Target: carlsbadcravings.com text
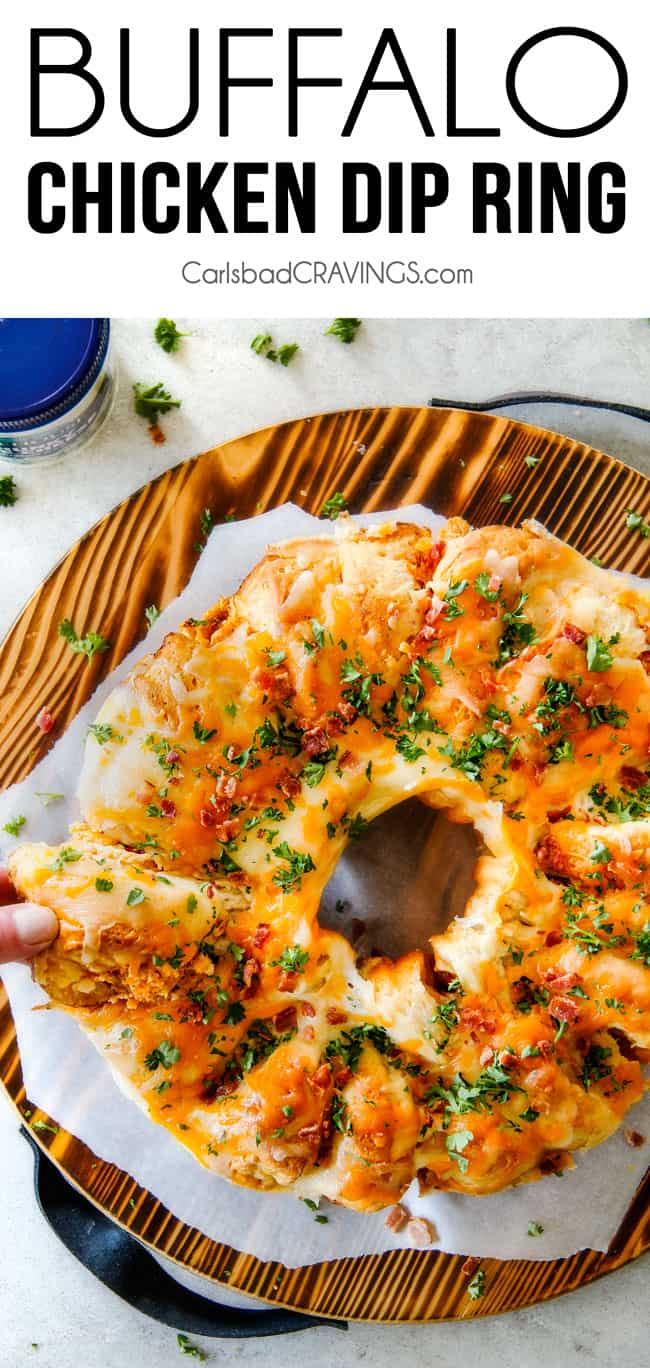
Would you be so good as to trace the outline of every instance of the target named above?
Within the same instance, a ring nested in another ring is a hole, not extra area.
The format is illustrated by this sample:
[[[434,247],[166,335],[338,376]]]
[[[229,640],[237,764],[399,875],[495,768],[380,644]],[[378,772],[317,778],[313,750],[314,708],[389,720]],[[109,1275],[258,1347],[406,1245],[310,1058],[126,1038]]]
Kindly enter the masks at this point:
[[[475,282],[471,267],[435,266],[424,266],[416,261],[391,260],[387,261],[332,261],[306,260],[290,261],[279,267],[267,266],[257,267],[244,262],[234,264],[229,261],[219,265],[206,265],[196,260],[185,261],[182,267],[182,277],[185,283],[192,285],[206,284],[224,286],[253,285],[320,285],[329,286],[340,284],[367,286],[376,284],[401,286],[406,285],[471,285]]]

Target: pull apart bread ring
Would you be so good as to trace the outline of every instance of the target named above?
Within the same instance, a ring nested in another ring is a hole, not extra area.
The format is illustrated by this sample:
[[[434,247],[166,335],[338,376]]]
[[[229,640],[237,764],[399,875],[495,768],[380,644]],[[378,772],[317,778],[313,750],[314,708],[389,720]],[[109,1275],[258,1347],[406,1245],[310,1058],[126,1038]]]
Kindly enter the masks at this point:
[[[436,542],[425,527],[391,524],[361,530],[343,521],[332,535],[274,545],[233,597],[180,627],[112,693],[89,732],[80,789],[83,818],[63,847],[23,845],[10,862],[19,894],[53,908],[61,926],[57,941],[35,961],[34,973],[52,1000],[75,1015],[129,1095],[209,1168],[245,1186],[325,1197],[366,1212],[395,1202],[417,1174],[422,1187],[485,1194],[571,1166],[570,1152],[603,1142],[645,1090],[642,1066],[650,1046],[650,593],[592,564],[534,524],[473,530],[453,519]],[[466,912],[431,942],[433,954],[359,960],[345,938],[318,925],[319,898],[344,848],[378,815],[412,794],[476,827],[485,845]]]

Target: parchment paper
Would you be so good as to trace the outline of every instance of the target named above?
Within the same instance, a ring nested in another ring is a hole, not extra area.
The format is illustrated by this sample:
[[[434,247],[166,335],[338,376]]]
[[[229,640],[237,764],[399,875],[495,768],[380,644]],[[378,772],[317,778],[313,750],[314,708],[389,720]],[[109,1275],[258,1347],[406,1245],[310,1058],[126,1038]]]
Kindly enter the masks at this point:
[[[289,1195],[260,1194],[234,1187],[207,1171],[118,1091],[103,1060],[69,1017],[59,1011],[35,1012],[31,1009],[46,999],[23,965],[2,969],[17,1029],[27,1097],[104,1158],[126,1170],[180,1218],[209,1236],[264,1259],[278,1259],[289,1267],[405,1246],[409,1239],[387,1232],[382,1214],[364,1216],[325,1204],[328,1224],[315,1224],[312,1212]],[[508,1258],[547,1259],[571,1255],[581,1248],[607,1249],[647,1165],[647,1149],[631,1150],[620,1133],[592,1153],[578,1157],[575,1170],[490,1197],[478,1198],[442,1193],[419,1197],[414,1184],[404,1200],[410,1211],[433,1221],[439,1236],[436,1246],[449,1252]],[[420,944],[463,906],[472,887],[472,869],[478,848],[472,832],[412,801],[377,821],[363,842],[344,858],[325,892],[321,916],[326,923],[346,932],[355,917],[366,924],[358,944],[364,952],[377,947],[394,954]],[[104,697],[145,650],[154,649],[185,616],[201,616],[220,595],[232,592],[271,542],[290,536],[321,533],[331,528],[289,504],[260,517],[214,529],[186,590],[159,618],[145,640],[98,690],[53,749],[26,781],[0,796],[0,829],[11,816],[26,815],[21,840],[62,841],[78,811],[74,794],[86,730]],[[394,517],[438,528],[444,521],[421,506],[357,518],[364,525]],[[650,1136],[649,1096],[630,1113],[629,1124]],[[533,1239],[526,1232],[530,1221],[541,1223],[545,1233]],[[64,793],[64,799],[45,805],[38,793]],[[4,858],[13,841],[0,832]],[[343,914],[335,911],[337,899],[344,902]]]

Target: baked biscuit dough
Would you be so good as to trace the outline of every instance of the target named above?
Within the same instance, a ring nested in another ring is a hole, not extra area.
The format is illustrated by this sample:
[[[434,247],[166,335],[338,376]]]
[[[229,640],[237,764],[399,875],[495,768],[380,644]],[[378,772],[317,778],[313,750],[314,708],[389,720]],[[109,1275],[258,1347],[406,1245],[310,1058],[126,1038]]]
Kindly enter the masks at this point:
[[[363,1211],[394,1203],[417,1174],[422,1185],[482,1195],[568,1166],[571,1151],[598,1144],[614,1131],[644,1088],[642,1064],[650,1045],[650,594],[589,562],[535,525],[476,529],[452,519],[437,542],[426,528],[394,524],[359,530],[343,518],[333,534],[274,545],[233,597],[178,629],[111,694],[88,735],[80,792],[83,820],[63,847],[21,846],[10,861],[20,895],[51,906],[61,922],[58,940],[35,962],[35,975],[55,1003],[74,1013],[131,1096],[208,1167],[240,1184],[330,1199]],[[485,846],[466,913],[431,941],[432,953],[359,962],[345,938],[318,925],[319,897],[345,846],[377,815],[413,794],[477,828]]]

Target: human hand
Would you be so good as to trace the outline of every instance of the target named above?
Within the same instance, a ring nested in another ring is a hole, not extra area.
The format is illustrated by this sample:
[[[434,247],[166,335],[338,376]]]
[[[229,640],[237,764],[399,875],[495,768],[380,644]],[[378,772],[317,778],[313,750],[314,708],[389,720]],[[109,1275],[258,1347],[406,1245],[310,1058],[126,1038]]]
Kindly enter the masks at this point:
[[[0,869],[0,964],[29,959],[44,949],[56,936],[58,929],[57,917],[49,908],[36,904],[17,901],[16,893],[6,872]]]

